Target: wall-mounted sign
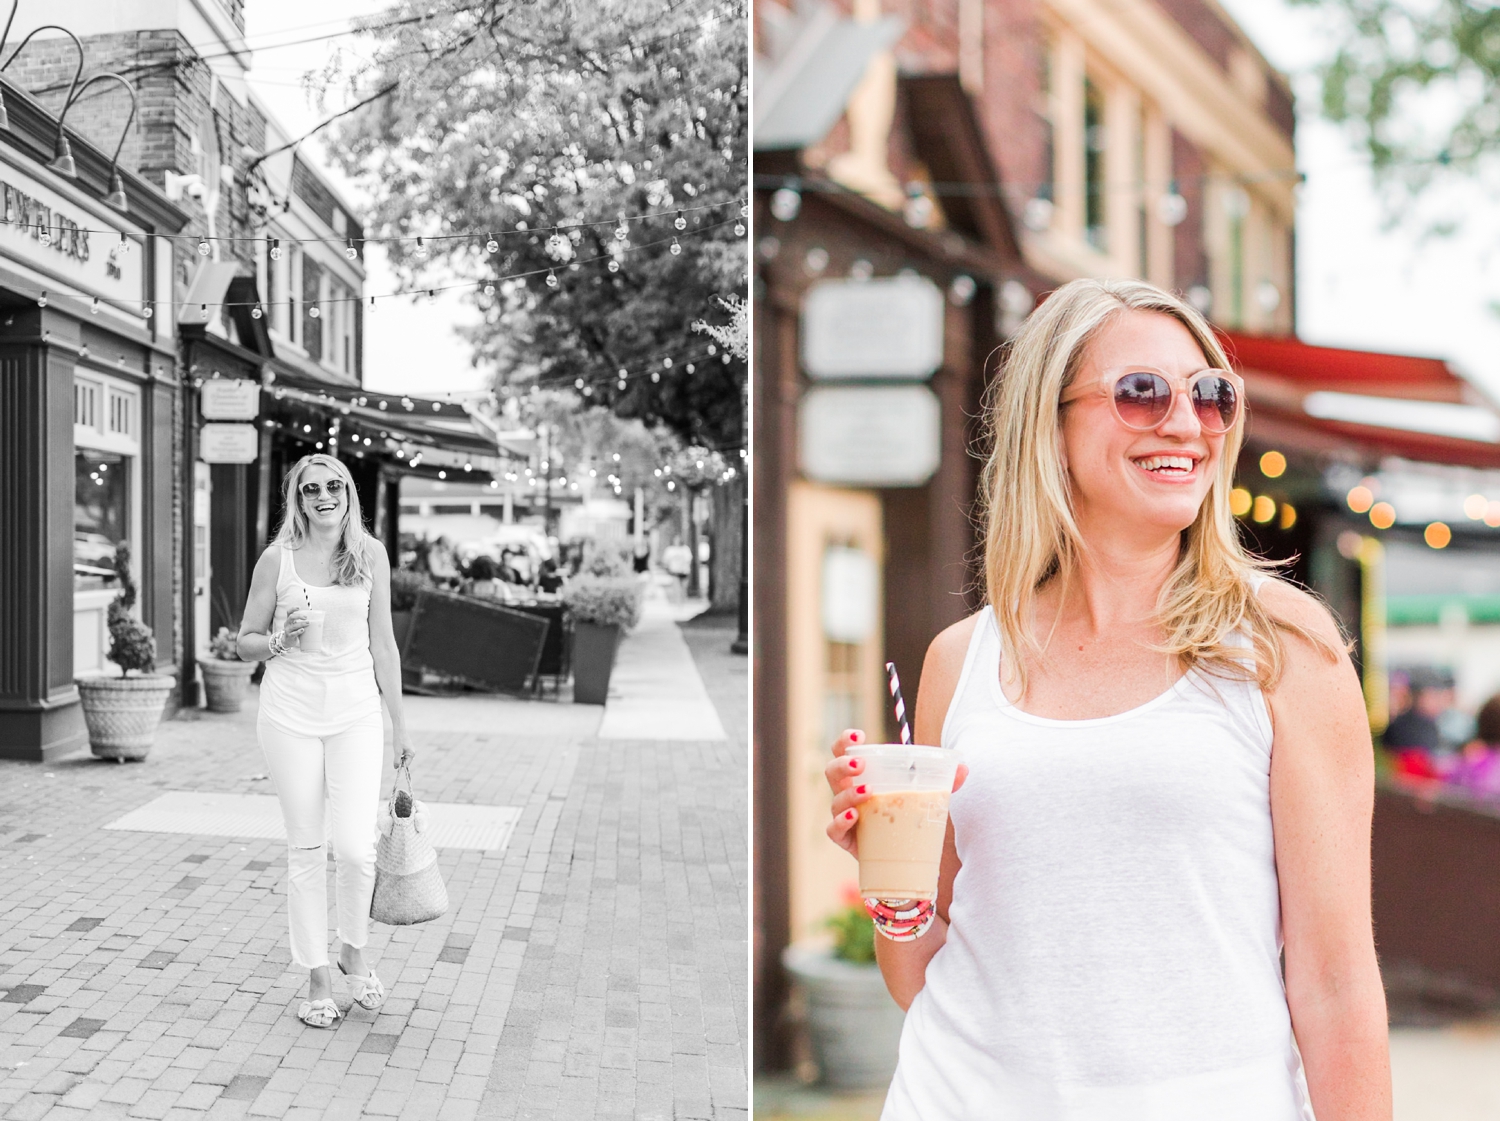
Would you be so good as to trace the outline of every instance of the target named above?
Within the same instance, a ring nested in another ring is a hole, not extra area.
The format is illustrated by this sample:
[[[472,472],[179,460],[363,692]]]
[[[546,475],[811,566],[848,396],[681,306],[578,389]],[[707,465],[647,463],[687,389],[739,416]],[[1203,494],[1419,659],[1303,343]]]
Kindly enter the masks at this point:
[[[16,167],[0,163],[0,256],[21,261],[87,293],[127,305],[139,305],[145,298],[145,251],[142,236],[127,230],[124,244],[115,221],[86,209]]]
[[[802,365],[809,377],[816,379],[879,378],[926,380],[942,365],[944,301],[942,291],[929,280],[916,276],[900,276],[888,279],[860,281],[824,281],[812,286],[805,297],[802,315]]]
[[[249,379],[229,378],[218,378],[204,381],[200,389],[200,412],[205,419],[218,420],[253,420],[258,417],[260,405],[260,387],[258,382]]]
[[[867,487],[913,487],[925,484],[941,462],[941,406],[935,394],[925,386],[816,387],[806,392],[799,406],[798,441],[800,470],[810,479],[830,484]]]
[[[257,460],[259,434],[256,426],[252,424],[220,423],[208,423],[201,426],[199,433],[199,459],[203,462],[213,464],[246,464]]]

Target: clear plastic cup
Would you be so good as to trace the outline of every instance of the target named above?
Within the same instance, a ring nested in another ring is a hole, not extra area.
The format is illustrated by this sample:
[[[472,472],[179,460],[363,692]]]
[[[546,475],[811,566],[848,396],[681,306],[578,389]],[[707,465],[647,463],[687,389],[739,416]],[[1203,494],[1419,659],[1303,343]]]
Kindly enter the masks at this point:
[[[303,653],[318,654],[324,653],[324,626],[327,612],[320,609],[304,609],[303,614],[307,621],[307,627],[300,635],[299,648]]]
[[[845,755],[865,762],[860,782],[869,788],[870,797],[859,805],[856,836],[859,853],[861,896],[878,932],[894,941],[909,941],[921,936],[932,924],[948,815],[948,804],[960,756],[954,750],[923,745],[874,744],[850,747]]]

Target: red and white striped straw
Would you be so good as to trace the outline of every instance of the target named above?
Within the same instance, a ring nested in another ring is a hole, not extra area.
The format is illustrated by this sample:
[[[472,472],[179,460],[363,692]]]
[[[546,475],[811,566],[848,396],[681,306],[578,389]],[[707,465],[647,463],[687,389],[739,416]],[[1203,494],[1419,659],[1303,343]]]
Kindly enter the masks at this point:
[[[906,711],[895,664],[887,661],[886,668],[890,692],[893,700],[895,714],[900,730],[901,743],[906,744],[912,744],[913,740],[909,723],[906,716]]]

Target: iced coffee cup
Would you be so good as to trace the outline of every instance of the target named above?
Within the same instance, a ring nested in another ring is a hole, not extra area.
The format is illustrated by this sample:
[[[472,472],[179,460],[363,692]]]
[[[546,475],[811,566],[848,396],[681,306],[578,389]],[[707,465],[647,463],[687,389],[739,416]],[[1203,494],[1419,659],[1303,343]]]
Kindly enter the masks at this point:
[[[901,942],[919,937],[932,924],[948,815],[948,806],[959,758],[955,750],[911,744],[881,744],[850,747],[845,755],[864,761],[863,780],[871,796],[860,804],[856,831],[861,895],[878,931],[887,937]]]
[[[324,653],[324,627],[326,612],[320,609],[304,609],[303,614],[308,623],[299,640],[299,648],[303,653],[316,654]]]

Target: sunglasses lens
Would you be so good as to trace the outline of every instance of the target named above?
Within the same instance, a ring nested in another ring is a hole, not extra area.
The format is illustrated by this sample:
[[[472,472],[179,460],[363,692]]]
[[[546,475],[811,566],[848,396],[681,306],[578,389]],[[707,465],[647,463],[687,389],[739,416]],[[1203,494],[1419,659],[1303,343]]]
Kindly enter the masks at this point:
[[[331,496],[338,496],[343,492],[344,484],[339,480],[335,479],[330,481],[326,484],[326,491]]]
[[[1171,385],[1159,374],[1142,371],[1127,373],[1118,379],[1114,388],[1114,406],[1121,421],[1128,427],[1139,430],[1148,430],[1159,426],[1169,413],[1172,399]]]
[[[1226,377],[1209,374],[1198,378],[1191,387],[1191,399],[1196,414],[1203,429],[1217,433],[1225,432],[1234,424],[1238,411],[1238,395],[1235,385]]]

